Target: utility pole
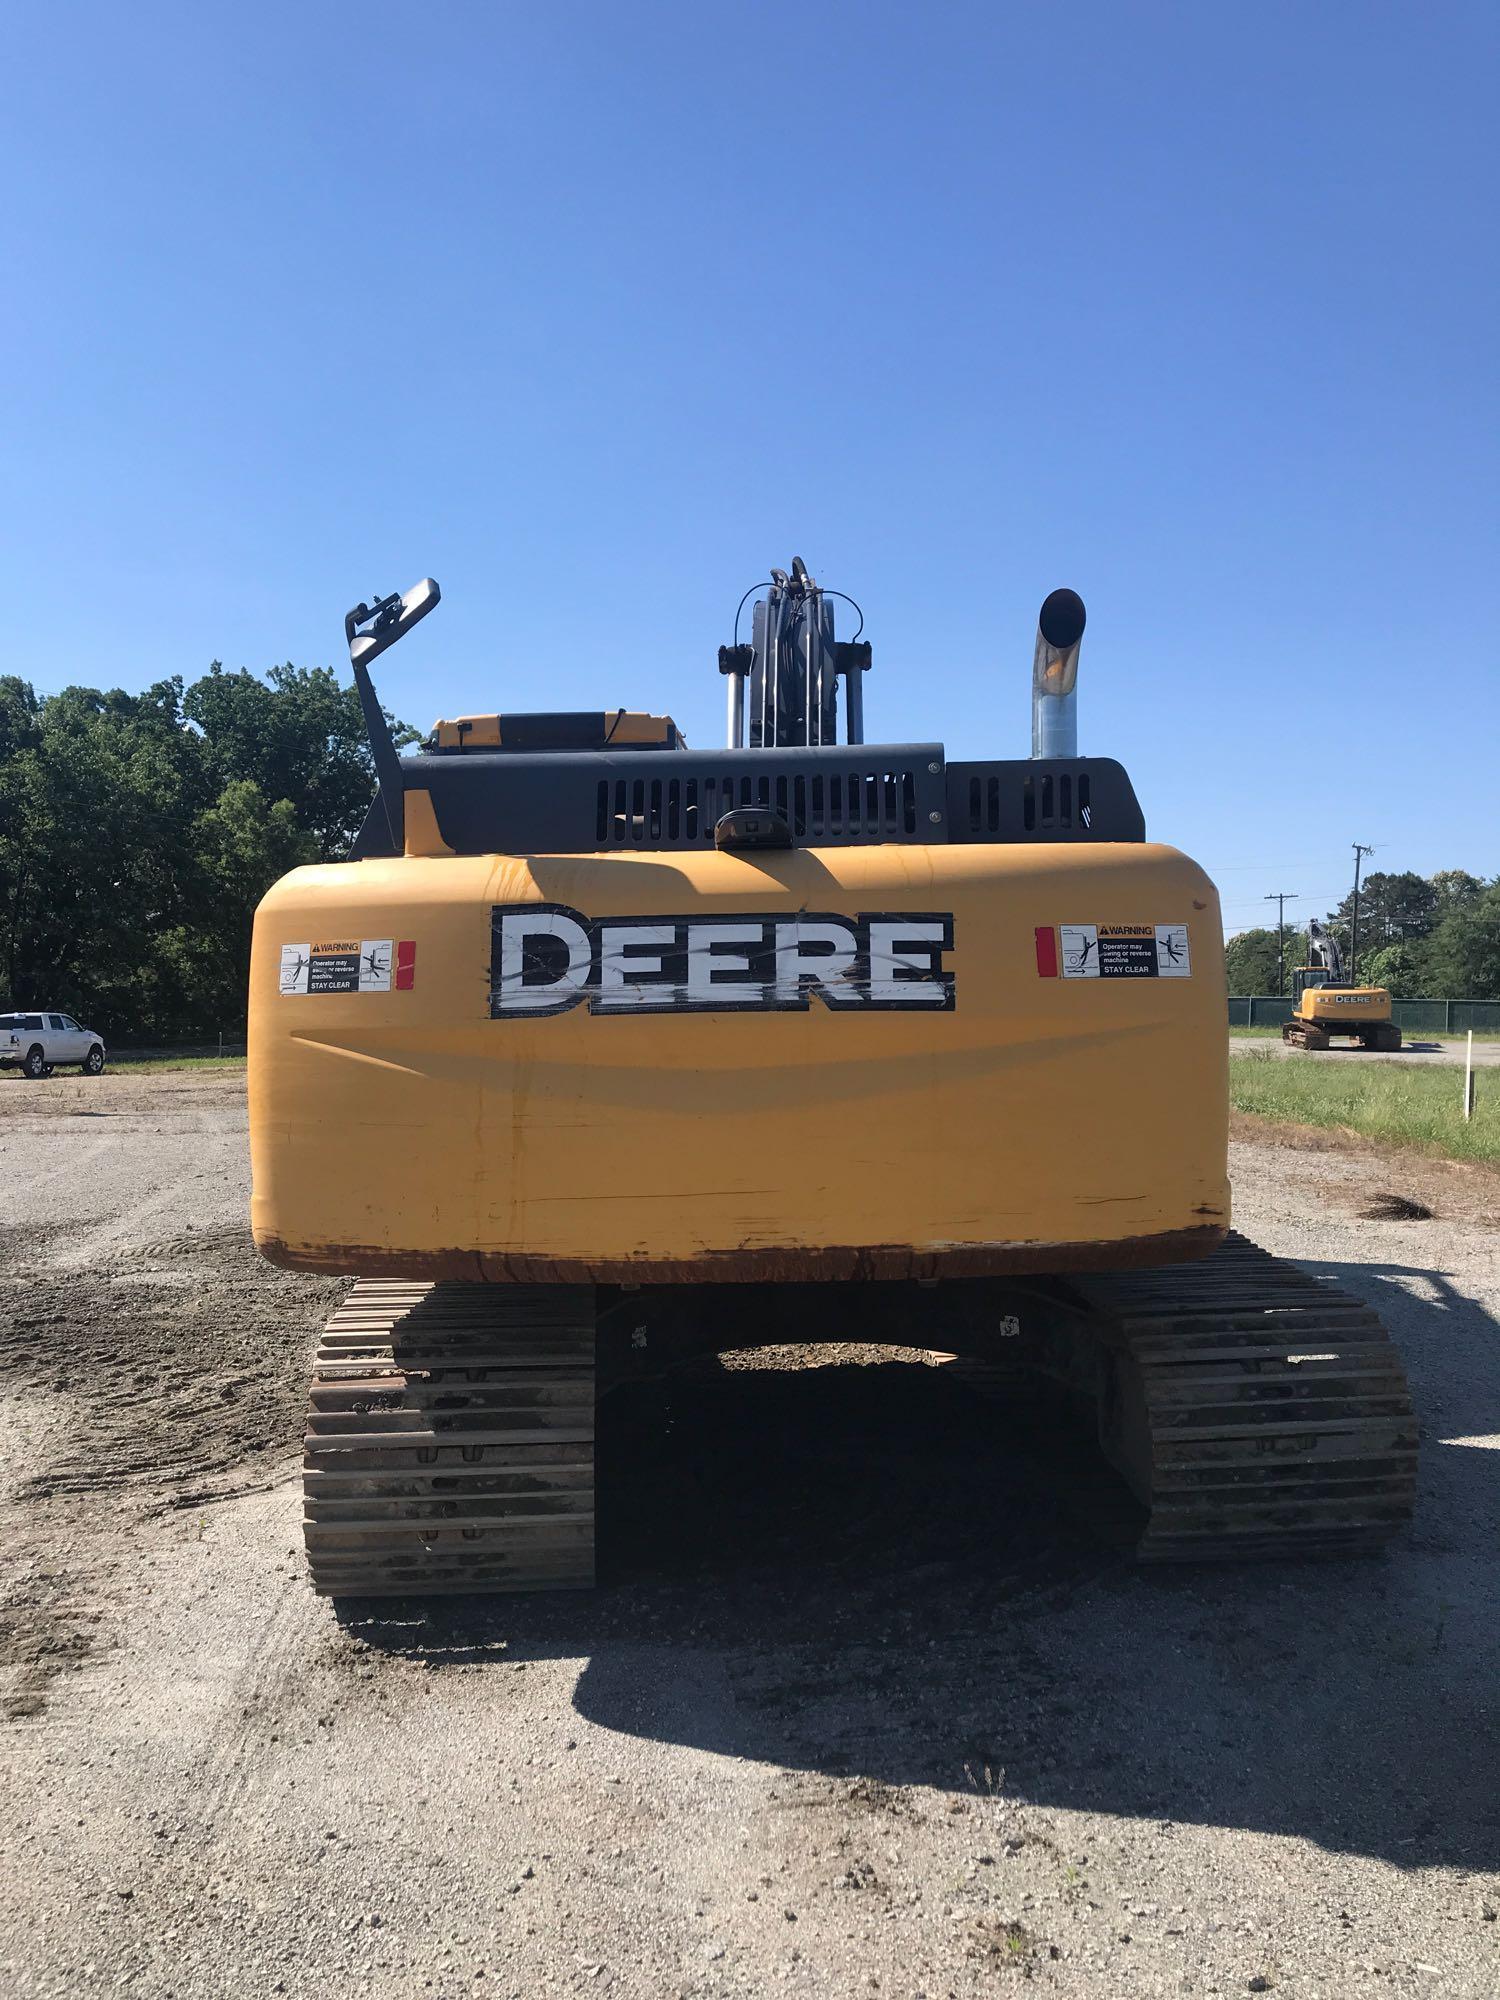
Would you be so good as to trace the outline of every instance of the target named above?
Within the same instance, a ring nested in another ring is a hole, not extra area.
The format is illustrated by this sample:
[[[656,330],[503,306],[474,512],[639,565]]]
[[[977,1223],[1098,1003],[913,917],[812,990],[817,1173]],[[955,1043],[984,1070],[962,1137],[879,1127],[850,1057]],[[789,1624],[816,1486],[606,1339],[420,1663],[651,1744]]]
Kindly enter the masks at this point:
[[[1274,900],[1278,902],[1278,997],[1285,997],[1284,906],[1286,901],[1299,899],[1297,892],[1272,892],[1262,899],[1267,900]]]
[[[1360,876],[1362,858],[1374,854],[1373,846],[1352,843],[1355,856],[1355,868],[1352,911],[1349,980],[1351,985],[1357,985],[1357,968]]]

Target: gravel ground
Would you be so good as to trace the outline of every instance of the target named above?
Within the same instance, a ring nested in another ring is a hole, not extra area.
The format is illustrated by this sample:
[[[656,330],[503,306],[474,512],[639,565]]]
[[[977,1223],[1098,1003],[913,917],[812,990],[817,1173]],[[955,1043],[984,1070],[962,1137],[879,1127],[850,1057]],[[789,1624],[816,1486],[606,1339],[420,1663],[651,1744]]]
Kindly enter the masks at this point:
[[[1314,1052],[1318,1061],[1355,1061],[1374,1064],[1398,1064],[1411,1067],[1464,1066],[1467,1048],[1462,1036],[1444,1041],[1419,1037],[1404,1044],[1401,1050],[1383,1053],[1345,1045]],[[1236,1035],[1231,1031],[1229,1041],[1232,1056],[1264,1051],[1277,1057],[1302,1059],[1310,1054],[1283,1041],[1279,1036]],[[1500,1066],[1500,1040],[1476,1040],[1473,1047],[1473,1065],[1475,1069]]]
[[[0,1305],[8,1333],[0,1629],[7,1814],[0,1863],[0,1985],[14,1994],[285,1995],[982,1995],[1021,1989],[1077,1995],[1493,1995],[1500,1990],[1500,1571],[1500,1267],[1494,1174],[1369,1151],[1240,1140],[1233,1149],[1237,1224],[1271,1248],[1333,1273],[1383,1309],[1410,1365],[1425,1435],[1420,1511],[1412,1533],[1384,1560],[1279,1570],[1139,1572],[1089,1539],[1065,1507],[1071,1459],[1029,1413],[981,1403],[941,1368],[791,1350],[765,1366],[697,1378],[600,1437],[615,1523],[595,1595],[452,1605],[436,1615],[341,1621],[302,1580],[294,1444],[311,1337],[338,1285],[273,1273],[246,1245],[243,1083],[220,1073],[0,1085]],[[1373,1222],[1357,1214],[1379,1192],[1422,1201],[1434,1220]]]

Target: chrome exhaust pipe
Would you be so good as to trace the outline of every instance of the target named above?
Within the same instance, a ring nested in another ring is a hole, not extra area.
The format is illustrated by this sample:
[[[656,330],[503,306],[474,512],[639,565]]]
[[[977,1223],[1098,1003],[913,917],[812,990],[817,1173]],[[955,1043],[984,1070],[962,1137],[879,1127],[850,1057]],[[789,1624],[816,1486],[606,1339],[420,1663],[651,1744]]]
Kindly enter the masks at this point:
[[[1077,756],[1076,682],[1080,648],[1087,617],[1082,599],[1074,592],[1066,588],[1052,591],[1041,606],[1034,656],[1032,696],[1032,758],[1072,758]]]

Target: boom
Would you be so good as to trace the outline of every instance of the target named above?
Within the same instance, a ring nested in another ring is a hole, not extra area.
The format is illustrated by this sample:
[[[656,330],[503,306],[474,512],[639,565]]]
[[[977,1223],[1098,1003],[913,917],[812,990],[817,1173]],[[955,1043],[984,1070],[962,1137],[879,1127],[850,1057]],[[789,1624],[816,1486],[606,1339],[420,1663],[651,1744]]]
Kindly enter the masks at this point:
[[[1324,968],[1327,974],[1324,984],[1332,986],[1345,985],[1344,970],[1340,951],[1335,938],[1314,919],[1309,921],[1309,945],[1316,962]]]

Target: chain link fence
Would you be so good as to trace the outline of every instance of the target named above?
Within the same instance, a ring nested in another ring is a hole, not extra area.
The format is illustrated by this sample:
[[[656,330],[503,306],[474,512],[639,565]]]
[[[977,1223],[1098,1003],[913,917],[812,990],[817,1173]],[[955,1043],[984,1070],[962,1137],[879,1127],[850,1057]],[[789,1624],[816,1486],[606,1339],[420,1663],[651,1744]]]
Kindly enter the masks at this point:
[[[1392,1000],[1393,1018],[1405,1033],[1460,1035],[1469,1031],[1500,1034],[1500,1000],[1469,1000],[1418,998]],[[1231,996],[1227,1004],[1230,1028],[1277,1027],[1292,1018],[1293,1000],[1276,996]]]

